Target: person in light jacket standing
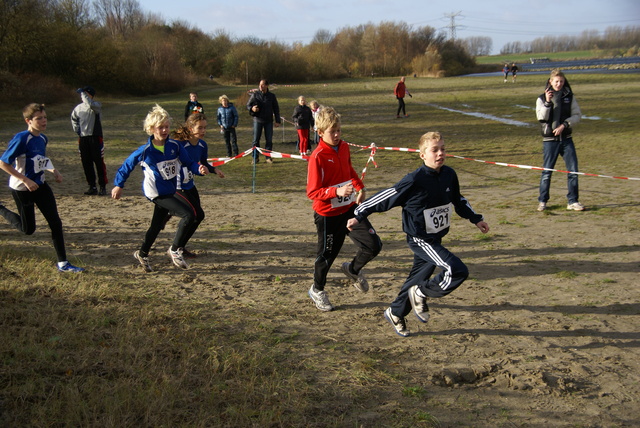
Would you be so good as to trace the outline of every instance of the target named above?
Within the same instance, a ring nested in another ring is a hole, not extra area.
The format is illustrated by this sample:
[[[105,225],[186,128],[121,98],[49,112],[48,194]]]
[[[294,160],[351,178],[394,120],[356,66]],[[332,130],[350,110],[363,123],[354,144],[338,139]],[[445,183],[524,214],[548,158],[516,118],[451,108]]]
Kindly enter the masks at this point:
[[[76,90],[81,95],[82,102],[75,107],[71,115],[71,123],[74,131],[79,137],[78,143],[81,160],[85,176],[89,187],[85,195],[98,195],[102,196],[106,195],[106,185],[108,182],[106,167],[104,160],[104,152],[103,133],[101,119],[101,112],[102,108],[101,103],[94,99],[96,93],[93,87],[87,86]],[[96,175],[100,189],[96,188]]]

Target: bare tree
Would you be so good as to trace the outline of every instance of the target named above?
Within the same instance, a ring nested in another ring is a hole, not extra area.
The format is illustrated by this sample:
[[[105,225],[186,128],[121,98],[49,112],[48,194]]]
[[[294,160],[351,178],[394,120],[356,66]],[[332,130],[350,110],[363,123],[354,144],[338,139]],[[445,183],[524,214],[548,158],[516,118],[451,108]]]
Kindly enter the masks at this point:
[[[490,55],[492,48],[492,40],[490,37],[480,36],[474,36],[463,39],[462,41],[465,47],[470,55],[475,56]]]
[[[141,10],[138,0],[94,0],[94,5],[98,19],[104,27],[108,29],[113,38],[118,37],[126,38],[144,25],[145,21],[144,15]]]

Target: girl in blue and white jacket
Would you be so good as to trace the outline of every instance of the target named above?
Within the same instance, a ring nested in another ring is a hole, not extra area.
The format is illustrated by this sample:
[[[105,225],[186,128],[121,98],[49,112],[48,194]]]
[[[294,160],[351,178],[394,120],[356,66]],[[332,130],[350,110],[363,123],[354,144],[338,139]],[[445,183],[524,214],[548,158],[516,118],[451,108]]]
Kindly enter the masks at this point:
[[[150,227],[147,231],[143,242],[139,250],[135,252],[134,256],[148,273],[153,271],[149,263],[148,254],[157,236],[162,229],[169,215],[181,217],[172,245],[168,248],[168,253],[174,265],[185,270],[188,266],[183,257],[183,249],[188,239],[188,233],[192,228],[196,218],[196,211],[176,195],[178,176],[181,168],[185,167],[195,175],[207,175],[208,169],[192,160],[188,153],[179,142],[168,138],[171,124],[171,118],[164,108],[157,105],[148,113],[144,123],[144,128],[149,136],[147,143],[141,146],[128,157],[119,169],[116,175],[112,192],[112,199],[120,199],[125,182],[137,165],[141,165],[144,177],[142,185],[144,194],[155,205]]]

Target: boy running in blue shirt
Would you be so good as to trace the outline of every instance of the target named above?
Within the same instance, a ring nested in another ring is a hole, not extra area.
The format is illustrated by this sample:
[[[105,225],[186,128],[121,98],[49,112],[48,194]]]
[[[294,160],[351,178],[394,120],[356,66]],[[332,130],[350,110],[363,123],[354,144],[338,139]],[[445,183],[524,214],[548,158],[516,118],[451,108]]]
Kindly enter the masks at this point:
[[[19,231],[27,235],[33,234],[36,229],[36,223],[34,205],[40,210],[50,227],[54,247],[57,255],[59,271],[79,273],[85,270],[70,264],[67,259],[62,224],[57,209],[55,197],[50,187],[45,181],[44,172],[48,171],[52,173],[56,182],[62,182],[62,175],[56,170],[51,161],[46,155],[47,138],[43,133],[47,126],[47,118],[44,105],[33,103],[26,106],[23,110],[23,117],[28,126],[28,130],[17,133],[9,143],[7,149],[0,158],[0,168],[10,175],[9,185],[18,210],[18,215],[0,204],[0,214]]]

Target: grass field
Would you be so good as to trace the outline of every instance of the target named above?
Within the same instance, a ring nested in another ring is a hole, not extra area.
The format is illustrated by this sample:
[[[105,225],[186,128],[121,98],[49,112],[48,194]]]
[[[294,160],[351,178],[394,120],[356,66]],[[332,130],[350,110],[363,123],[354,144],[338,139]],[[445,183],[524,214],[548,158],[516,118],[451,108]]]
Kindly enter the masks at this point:
[[[357,323],[369,320],[369,308],[354,307],[340,314],[341,335],[314,328],[332,323],[308,305],[301,309],[311,276],[314,232],[310,220],[290,235],[269,225],[304,200],[306,163],[282,160],[270,168],[257,168],[254,182],[248,158],[225,164],[226,180],[200,179],[199,191],[211,197],[206,223],[195,237],[198,245],[220,255],[196,273],[169,271],[147,276],[131,263],[130,250],[113,249],[120,240],[134,247],[147,227],[150,204],[140,197],[140,175],[131,176],[124,202],[86,198],[84,181],[69,120],[72,104],[48,106],[49,155],[66,180],[55,186],[72,260],[88,270],[77,277],[57,274],[45,221],[38,216],[39,229],[33,237],[21,237],[5,223],[0,224],[0,426],[13,427],[95,426],[100,427],[247,427],[632,426],[619,423],[590,425],[588,413],[576,421],[558,419],[562,412],[536,414],[508,401],[526,389],[496,387],[486,394],[447,381],[438,386],[427,381],[427,370],[448,371],[449,357],[432,360],[429,349],[459,339],[458,348],[473,348],[474,333],[426,334],[407,354],[393,344],[399,339]],[[408,119],[395,120],[394,79],[364,79],[290,86],[273,84],[284,117],[290,119],[298,94],[336,108],[343,116],[343,139],[358,146],[415,147],[420,134],[438,129],[445,137],[449,154],[493,162],[541,166],[542,150],[534,109],[536,97],[542,92],[546,78],[520,73],[517,84],[503,83],[501,77],[482,77],[406,80],[413,97],[407,99]],[[638,132],[640,101],[640,74],[582,74],[568,77],[585,116],[574,132],[581,172],[639,178]],[[477,193],[472,202],[492,214],[491,224],[523,233],[536,205],[537,172],[453,158],[446,161],[464,178],[463,191]],[[127,155],[146,140],[141,121],[155,102],[180,119],[188,96],[187,92],[143,98],[96,97],[103,103],[107,163],[110,179]],[[582,177],[586,205],[606,204],[592,210],[590,219],[606,216],[623,219],[629,234],[638,234],[639,183],[606,178]],[[420,164],[406,152],[379,150],[375,158],[378,168],[369,165],[365,181],[371,192],[389,186]],[[212,115],[223,92],[232,100],[244,100],[245,88],[212,84],[197,88],[206,113]],[[487,239],[475,236],[469,225],[448,237],[473,259],[465,239],[487,251],[500,252],[500,235]],[[10,136],[24,128],[17,106],[1,106],[0,147],[3,151]],[[263,270],[261,261],[271,266],[279,263],[280,251],[300,252],[309,266],[288,266],[279,273]],[[288,122],[274,133],[275,150],[294,154],[296,133]],[[480,272],[492,278],[475,282],[508,300],[511,292],[507,283],[487,269]],[[254,216],[255,223],[244,223],[216,210],[215,201],[234,201],[244,201],[228,209]],[[251,147],[250,121],[241,104],[236,104],[242,117],[238,131],[240,151]],[[541,218],[569,229],[583,227],[556,207]],[[249,246],[237,245],[232,237],[260,240],[273,248],[261,259]],[[574,282],[577,260],[566,264],[553,280],[583,290]],[[213,119],[207,139],[213,158],[226,155]],[[384,235],[404,253],[398,211],[392,213],[395,227]],[[240,294],[236,277],[259,288],[272,287],[274,294]],[[411,263],[383,257],[401,279]],[[353,150],[352,159],[357,171],[365,167],[369,152]],[[510,325],[526,331],[527,321],[517,320],[515,312],[497,332]],[[530,350],[522,364],[536,364],[544,350]],[[551,186],[559,202],[564,191],[561,173]],[[11,206],[7,186],[0,188],[0,202]],[[605,288],[617,282],[609,275],[593,286]],[[501,191],[514,200],[497,202],[489,195]],[[465,304],[493,310],[490,304],[480,300]],[[568,393],[557,400],[579,400],[567,385]],[[598,306],[597,296],[589,296],[584,306]],[[597,416],[608,422],[616,419],[605,410]],[[523,122],[522,126],[506,125],[495,118]],[[538,263],[537,257],[526,255],[522,264]],[[385,291],[390,297],[397,291],[397,282]],[[383,307],[372,308],[377,323]],[[638,271],[637,261],[630,260],[629,271]],[[637,242],[625,250],[637,255]],[[495,348],[500,348],[501,335],[496,332]],[[637,353],[637,340],[628,346]],[[299,220],[292,214],[291,227]],[[627,398],[637,404],[638,395]]]

